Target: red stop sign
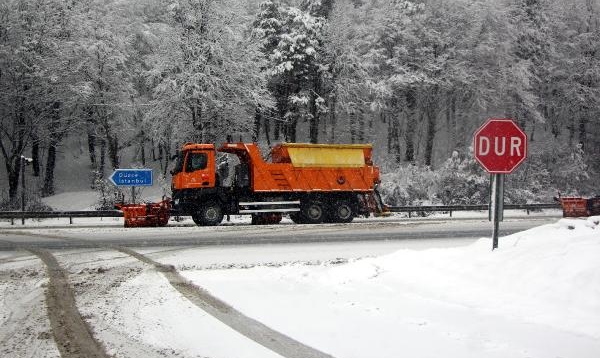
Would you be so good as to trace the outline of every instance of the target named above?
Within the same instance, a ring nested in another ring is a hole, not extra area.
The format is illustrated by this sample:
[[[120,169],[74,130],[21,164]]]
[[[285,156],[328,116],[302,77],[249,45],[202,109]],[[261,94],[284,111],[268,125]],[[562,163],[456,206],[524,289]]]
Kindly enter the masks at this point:
[[[476,131],[474,137],[474,154],[477,161],[490,173],[512,173],[525,159],[527,155],[527,135],[517,125],[512,119],[490,119]]]

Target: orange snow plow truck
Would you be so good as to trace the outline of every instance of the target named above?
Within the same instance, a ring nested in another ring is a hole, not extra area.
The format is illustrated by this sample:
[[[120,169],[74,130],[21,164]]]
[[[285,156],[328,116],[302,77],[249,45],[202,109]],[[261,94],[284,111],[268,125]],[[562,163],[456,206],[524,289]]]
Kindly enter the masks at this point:
[[[179,152],[177,162],[172,174],[172,201],[174,213],[191,216],[196,224],[207,226],[220,224],[225,215],[252,215],[252,224],[272,224],[280,222],[283,215],[288,214],[294,222],[310,224],[326,222],[343,223],[352,221],[354,217],[382,213],[386,210],[377,191],[380,181],[378,168],[372,164],[372,145],[341,145],[282,143],[272,148],[269,162],[263,158],[256,143],[225,143],[218,151],[213,144],[185,144]]]

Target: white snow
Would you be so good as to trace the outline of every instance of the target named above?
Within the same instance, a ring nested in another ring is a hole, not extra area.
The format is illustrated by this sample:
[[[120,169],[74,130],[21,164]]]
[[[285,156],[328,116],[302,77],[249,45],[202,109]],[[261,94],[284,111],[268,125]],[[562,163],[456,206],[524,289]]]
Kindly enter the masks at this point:
[[[154,270],[147,270],[115,289],[103,300],[97,302],[95,309],[86,309],[91,312],[97,311],[110,312],[107,316],[102,317],[103,322],[93,322],[95,326],[102,326],[106,328],[96,333],[109,349],[109,353],[117,357],[127,357],[131,355],[122,354],[130,340],[162,352],[176,353],[185,357],[197,357],[226,358],[230,357],[249,358],[259,357],[270,358],[281,358],[281,356],[243,336],[195,306],[180,295],[168,282],[164,277]],[[124,341],[114,340],[119,336],[128,338]]]
[[[400,250],[392,254],[356,260],[340,264],[327,263],[316,266],[297,263],[279,267],[259,266],[246,269],[200,270],[184,272],[187,277],[248,315],[309,345],[338,357],[483,357],[597,357],[600,349],[600,237],[599,217],[587,219],[562,219],[555,223],[501,238],[499,249],[492,252],[490,239],[483,239],[466,247],[422,250]]]
[[[554,223],[500,238],[499,249],[492,251],[490,237],[473,242],[469,240],[423,240],[182,248],[146,248],[137,250],[160,262],[175,265],[186,277],[247,315],[305,344],[339,358],[390,357],[509,358],[596,358],[600,347],[600,216],[586,219],[561,219]],[[91,276],[96,280],[107,280],[96,293],[84,288],[78,299],[79,310],[90,320],[97,336],[116,357],[134,356],[144,351],[148,357],[175,355],[189,357],[278,357],[275,353],[236,332],[186,300],[154,269],[118,252],[91,250],[73,250],[59,254],[59,262],[70,269],[73,279],[90,282],[83,268],[106,267],[108,274]],[[30,265],[33,257],[14,252],[0,254],[0,273]],[[165,227],[134,230],[83,227],[72,232],[101,234],[106,231],[121,230],[128,235],[143,233],[148,237],[165,233]],[[16,317],[24,316],[11,303],[12,299],[0,305],[0,309]],[[174,235],[192,229],[173,226],[169,231]],[[56,355],[56,348],[46,342],[47,356]],[[13,326],[0,327],[0,336],[8,334]],[[4,293],[16,290],[3,282]],[[121,283],[113,286],[111,279]],[[119,271],[125,279],[118,279]]]

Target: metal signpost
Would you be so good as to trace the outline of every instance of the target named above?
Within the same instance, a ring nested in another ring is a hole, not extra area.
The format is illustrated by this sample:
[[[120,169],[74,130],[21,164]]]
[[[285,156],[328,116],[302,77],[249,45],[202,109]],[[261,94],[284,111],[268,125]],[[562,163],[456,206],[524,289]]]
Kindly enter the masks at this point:
[[[21,155],[20,158],[20,164],[21,186],[21,209],[23,213],[22,219],[21,220],[23,226],[25,223],[25,215],[26,205],[25,192],[26,190],[25,185],[26,185],[25,178],[25,166],[33,162],[33,159]]]
[[[490,194],[489,217],[493,223],[493,244],[492,251],[498,247],[498,241],[499,221],[503,221],[504,189],[504,174],[510,174],[527,158],[527,136],[512,119],[497,119],[491,118],[475,132],[474,139],[474,152],[475,158],[482,166],[485,170],[491,174],[490,181]]]
[[[117,186],[130,186],[132,190],[132,203],[135,203],[135,186],[153,186],[153,176],[152,169],[116,169],[113,173],[109,178],[112,183]]]

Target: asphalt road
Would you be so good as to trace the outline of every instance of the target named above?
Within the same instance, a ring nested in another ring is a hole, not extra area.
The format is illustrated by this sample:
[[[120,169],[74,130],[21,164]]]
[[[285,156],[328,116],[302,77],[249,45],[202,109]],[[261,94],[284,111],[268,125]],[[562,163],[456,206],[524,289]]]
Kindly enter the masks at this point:
[[[8,228],[0,229],[0,250],[13,250],[18,246],[51,249],[51,250],[89,248],[101,246],[113,246],[135,247],[237,245],[331,242],[345,242],[395,240],[420,240],[477,239],[491,236],[492,224],[484,219],[410,219],[386,220],[367,219],[347,224],[297,225],[287,224],[260,226],[237,224],[223,225],[215,227],[171,226],[160,228],[86,227],[52,228]],[[557,217],[522,217],[518,218],[508,218],[500,224],[500,236],[507,235],[534,227],[556,222]]]

